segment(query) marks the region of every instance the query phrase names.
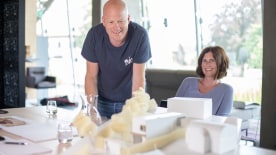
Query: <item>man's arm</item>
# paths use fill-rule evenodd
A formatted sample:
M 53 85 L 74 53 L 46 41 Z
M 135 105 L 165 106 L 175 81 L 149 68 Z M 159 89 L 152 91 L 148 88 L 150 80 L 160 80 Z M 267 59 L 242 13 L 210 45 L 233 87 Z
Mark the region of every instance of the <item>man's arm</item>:
M 135 63 L 133 65 L 133 70 L 132 85 L 132 91 L 138 90 L 140 87 L 145 88 L 145 66 L 144 62 L 143 64 L 139 64 Z
M 87 61 L 86 66 L 87 64 L 86 68 L 85 83 L 85 91 L 86 95 L 98 95 L 97 83 L 98 71 L 99 71 L 98 67 L 98 63 L 95 63 Z

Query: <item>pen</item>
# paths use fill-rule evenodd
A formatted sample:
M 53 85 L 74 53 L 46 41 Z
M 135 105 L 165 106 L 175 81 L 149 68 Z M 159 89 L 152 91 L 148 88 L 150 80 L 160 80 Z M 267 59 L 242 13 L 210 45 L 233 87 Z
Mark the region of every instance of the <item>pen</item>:
M 27 145 L 29 143 L 23 142 L 5 142 L 5 144 L 19 145 Z

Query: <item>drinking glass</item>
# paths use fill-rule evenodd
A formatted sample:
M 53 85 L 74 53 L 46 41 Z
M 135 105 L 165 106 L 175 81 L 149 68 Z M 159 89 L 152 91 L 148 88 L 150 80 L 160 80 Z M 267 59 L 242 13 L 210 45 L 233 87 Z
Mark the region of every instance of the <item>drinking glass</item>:
M 72 141 L 73 137 L 73 132 L 72 128 L 71 123 L 67 122 L 59 122 L 58 127 L 58 134 L 57 132 L 58 141 L 61 143 L 70 143 Z
M 90 116 L 91 120 L 98 125 L 101 125 L 102 123 L 101 117 L 100 114 L 97 109 L 98 99 L 98 95 L 81 95 L 82 101 L 82 111 L 88 116 Z
M 50 116 L 56 116 L 57 112 L 57 104 L 55 100 L 50 100 L 47 102 L 46 111 L 49 115 Z

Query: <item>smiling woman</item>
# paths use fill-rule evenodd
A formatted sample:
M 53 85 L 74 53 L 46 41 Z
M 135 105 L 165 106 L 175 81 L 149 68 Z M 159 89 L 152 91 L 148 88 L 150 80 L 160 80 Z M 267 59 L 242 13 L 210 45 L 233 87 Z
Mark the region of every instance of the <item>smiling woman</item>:
M 183 80 L 176 94 L 177 97 L 191 97 L 208 98 L 212 98 L 213 105 L 212 114 L 215 115 L 223 115 L 221 116 L 229 115 L 231 111 L 233 103 L 233 88 L 229 85 L 221 82 L 220 80 L 227 75 L 227 70 L 229 66 L 229 61 L 228 57 L 225 52 L 224 49 L 218 46 L 211 46 L 203 49 L 198 59 L 198 65 L 196 71 L 199 77 L 189 77 Z

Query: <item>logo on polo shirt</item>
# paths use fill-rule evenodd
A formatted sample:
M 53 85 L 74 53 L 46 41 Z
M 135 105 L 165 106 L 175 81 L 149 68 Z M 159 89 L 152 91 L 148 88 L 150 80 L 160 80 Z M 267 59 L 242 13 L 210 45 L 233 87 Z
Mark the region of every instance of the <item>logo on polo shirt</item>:
M 133 59 L 134 58 L 129 57 L 124 60 L 125 66 L 126 66 L 132 63 Z

